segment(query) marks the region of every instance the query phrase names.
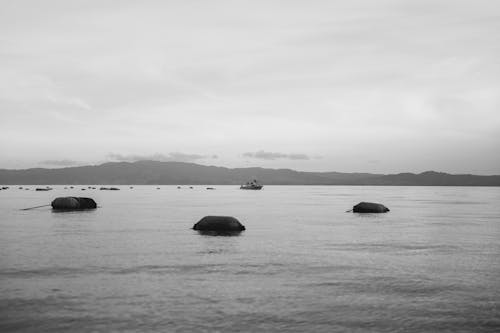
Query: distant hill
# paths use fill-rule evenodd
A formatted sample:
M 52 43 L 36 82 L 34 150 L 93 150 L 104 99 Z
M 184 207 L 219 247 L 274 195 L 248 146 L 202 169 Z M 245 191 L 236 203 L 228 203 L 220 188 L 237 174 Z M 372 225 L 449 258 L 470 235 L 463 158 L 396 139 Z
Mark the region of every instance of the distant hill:
M 237 185 L 252 179 L 257 179 L 265 185 L 396 185 L 419 186 L 500 186 L 500 175 L 488 176 L 468 175 L 455 175 L 430 171 L 418 174 L 409 173 L 391 174 L 350 173 L 328 172 L 301 172 L 288 169 L 242 168 L 230 168 L 200 165 L 192 163 L 175 162 L 139 161 L 134 163 L 124 162 L 115 162 L 92 166 L 73 167 L 54 169 L 37 168 L 21 170 L 0 169 L 0 184 L 10 185 L 15 184 L 108 184 L 112 185 L 129 184 L 161 184 L 168 185 L 187 184 L 198 185 L 202 184 L 213 185 Z

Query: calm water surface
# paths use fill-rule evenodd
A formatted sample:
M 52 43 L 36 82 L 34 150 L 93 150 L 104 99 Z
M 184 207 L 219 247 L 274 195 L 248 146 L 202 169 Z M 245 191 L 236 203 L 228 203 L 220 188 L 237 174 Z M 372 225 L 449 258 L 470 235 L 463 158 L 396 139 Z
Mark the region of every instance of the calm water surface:
M 266 186 L 263 191 L 243 191 L 234 186 L 216 186 L 216 191 L 208 191 L 202 186 L 178 189 L 174 186 L 149 186 L 121 187 L 121 191 L 67 190 L 60 186 L 49 192 L 26 191 L 13 187 L 0 193 L 0 331 L 64 332 L 71 331 L 99 332 L 122 331 L 219 331 L 223 332 L 248 331 L 330 332 L 335 331 L 378 332 L 402 331 L 499 332 L 500 326 L 500 188 L 432 187 Z M 203 216 L 219 214 L 236 216 L 248 228 L 239 237 L 203 236 L 189 228 Z M 54 213 L 48 207 L 26 211 L 17 209 L 44 204 L 61 195 L 91 196 L 102 208 L 85 212 Z M 391 209 L 391 213 L 362 215 L 344 212 L 360 201 L 382 202 Z

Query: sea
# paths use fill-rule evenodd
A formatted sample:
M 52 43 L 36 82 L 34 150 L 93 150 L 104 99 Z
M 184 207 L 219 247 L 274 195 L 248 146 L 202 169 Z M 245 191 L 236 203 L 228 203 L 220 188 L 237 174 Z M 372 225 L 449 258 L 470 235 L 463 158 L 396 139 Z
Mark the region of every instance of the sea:
M 120 191 L 101 191 L 100 185 L 52 186 L 52 191 L 35 191 L 36 186 L 21 185 L 0 191 L 0 332 L 500 332 L 500 187 L 302 186 L 266 186 L 260 191 L 240 190 L 238 186 L 191 186 L 118 186 Z M 247 229 L 240 234 L 231 236 L 203 235 L 192 229 L 194 224 L 206 215 L 227 215 L 236 217 Z M 19 209 L 48 204 L 58 196 L 82 196 L 94 198 L 100 207 L 91 211 L 53 212 L 49 206 L 25 211 Z M 379 202 L 391 209 L 386 214 L 356 214 L 348 211 L 360 201 Z

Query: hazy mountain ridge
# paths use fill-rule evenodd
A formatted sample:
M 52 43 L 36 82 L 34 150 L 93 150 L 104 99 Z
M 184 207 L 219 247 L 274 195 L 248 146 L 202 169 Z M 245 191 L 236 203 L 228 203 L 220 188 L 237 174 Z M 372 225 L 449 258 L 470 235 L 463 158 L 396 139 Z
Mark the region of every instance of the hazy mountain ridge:
M 433 186 L 500 186 L 500 175 L 482 176 L 466 174 L 456 175 L 439 172 L 429 171 L 418 174 L 409 173 L 389 174 L 351 173 L 329 172 L 305 172 L 288 169 L 269 169 L 256 167 L 248 168 L 236 168 L 232 169 L 224 167 L 207 166 L 191 163 L 175 162 L 139 161 L 137 162 L 112 162 L 94 166 L 69 167 L 54 169 L 38 168 L 19 170 L 0 169 L 0 184 L 10 185 L 15 184 L 109 184 L 115 185 L 126 184 L 148 185 L 157 184 L 168 185 L 187 184 L 198 185 L 202 184 L 237 185 L 252 179 L 257 179 L 265 185 L 384 185 Z

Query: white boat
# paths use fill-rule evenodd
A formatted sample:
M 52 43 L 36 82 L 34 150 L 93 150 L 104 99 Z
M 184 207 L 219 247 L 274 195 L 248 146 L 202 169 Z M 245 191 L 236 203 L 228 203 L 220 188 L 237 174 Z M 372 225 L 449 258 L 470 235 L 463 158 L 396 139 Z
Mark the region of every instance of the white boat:
M 259 184 L 257 180 L 256 181 L 255 179 L 250 182 L 248 182 L 240 186 L 240 189 L 251 190 L 261 190 L 263 187 L 263 185 Z

